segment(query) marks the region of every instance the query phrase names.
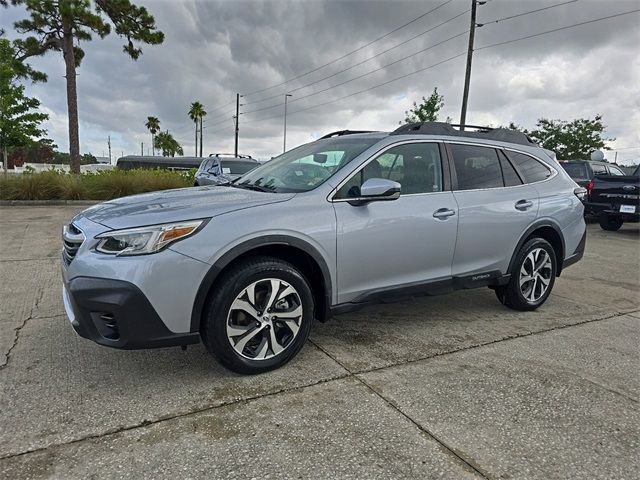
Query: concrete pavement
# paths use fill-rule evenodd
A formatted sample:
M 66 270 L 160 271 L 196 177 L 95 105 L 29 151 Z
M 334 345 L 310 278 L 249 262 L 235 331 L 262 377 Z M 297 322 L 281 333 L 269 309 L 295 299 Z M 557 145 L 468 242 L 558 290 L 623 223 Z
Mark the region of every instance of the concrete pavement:
M 639 428 L 640 253 L 638 225 L 626 225 L 618 232 L 605 232 L 590 224 L 585 259 L 562 274 L 549 301 L 538 312 L 518 313 L 502 307 L 488 288 L 373 307 L 314 326 L 310 341 L 297 358 L 284 368 L 261 376 L 241 377 L 221 369 L 201 346 L 147 351 L 115 351 L 76 337 L 64 316 L 59 296 L 59 229 L 79 207 L 0 207 L 0 478 L 137 478 L 141 477 L 228 478 L 633 478 L 640 469 L 637 457 Z

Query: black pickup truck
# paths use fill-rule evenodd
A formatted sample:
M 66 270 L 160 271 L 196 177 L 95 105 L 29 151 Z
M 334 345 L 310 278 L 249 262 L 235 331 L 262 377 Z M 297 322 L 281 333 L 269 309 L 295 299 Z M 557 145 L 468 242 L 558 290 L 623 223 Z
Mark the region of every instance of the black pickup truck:
M 600 225 L 602 229 L 610 231 L 618 231 L 624 222 L 640 222 L 640 166 L 635 169 L 632 175 L 625 176 L 615 175 L 597 175 L 586 185 L 587 193 L 585 200 L 585 211 L 598 216 Z

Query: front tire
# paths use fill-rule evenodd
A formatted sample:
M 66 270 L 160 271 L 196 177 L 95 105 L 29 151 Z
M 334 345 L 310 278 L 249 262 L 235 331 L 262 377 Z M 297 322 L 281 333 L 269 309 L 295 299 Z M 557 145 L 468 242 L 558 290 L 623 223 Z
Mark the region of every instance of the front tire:
M 608 216 L 603 214 L 599 216 L 599 223 L 602 229 L 608 231 L 616 231 L 620 229 L 624 222 L 619 218 Z
M 241 263 L 223 275 L 210 295 L 201 330 L 201 337 L 207 349 L 225 367 L 235 372 L 246 374 L 256 374 L 279 368 L 290 360 L 300 351 L 309 335 L 314 315 L 313 295 L 305 277 L 293 265 L 279 259 L 270 257 L 257 257 Z
M 547 299 L 550 294 L 554 284 L 556 275 L 557 263 L 555 252 L 552 246 L 545 240 L 541 238 L 532 238 L 526 242 L 518 252 L 510 272 L 509 284 L 495 288 L 496 296 L 501 303 L 510 308 L 521 311 L 532 311 L 541 306 Z

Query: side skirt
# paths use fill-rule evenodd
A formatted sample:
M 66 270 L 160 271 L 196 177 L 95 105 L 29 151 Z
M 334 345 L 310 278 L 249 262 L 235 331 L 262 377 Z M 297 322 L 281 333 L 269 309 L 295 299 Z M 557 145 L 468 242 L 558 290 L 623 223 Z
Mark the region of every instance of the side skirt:
M 371 291 L 358 297 L 352 302 L 334 305 L 330 309 L 331 316 L 342 314 L 360 309 L 367 306 L 382 303 L 394 303 L 420 296 L 432 296 L 446 294 L 458 290 L 486 287 L 493 288 L 507 284 L 510 278 L 510 274 L 503 274 L 499 270 L 487 272 L 481 272 L 468 275 L 451 277 L 433 281 L 409 284 L 391 288 Z

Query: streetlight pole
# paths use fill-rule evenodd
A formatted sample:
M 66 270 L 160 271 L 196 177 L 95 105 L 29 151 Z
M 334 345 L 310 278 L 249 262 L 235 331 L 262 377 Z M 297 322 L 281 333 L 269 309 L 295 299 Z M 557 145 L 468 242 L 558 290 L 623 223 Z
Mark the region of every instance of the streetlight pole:
M 285 94 L 284 105 L 284 125 L 283 146 L 283 153 L 286 152 L 286 140 L 287 120 L 287 99 L 293 95 L 291 94 Z

